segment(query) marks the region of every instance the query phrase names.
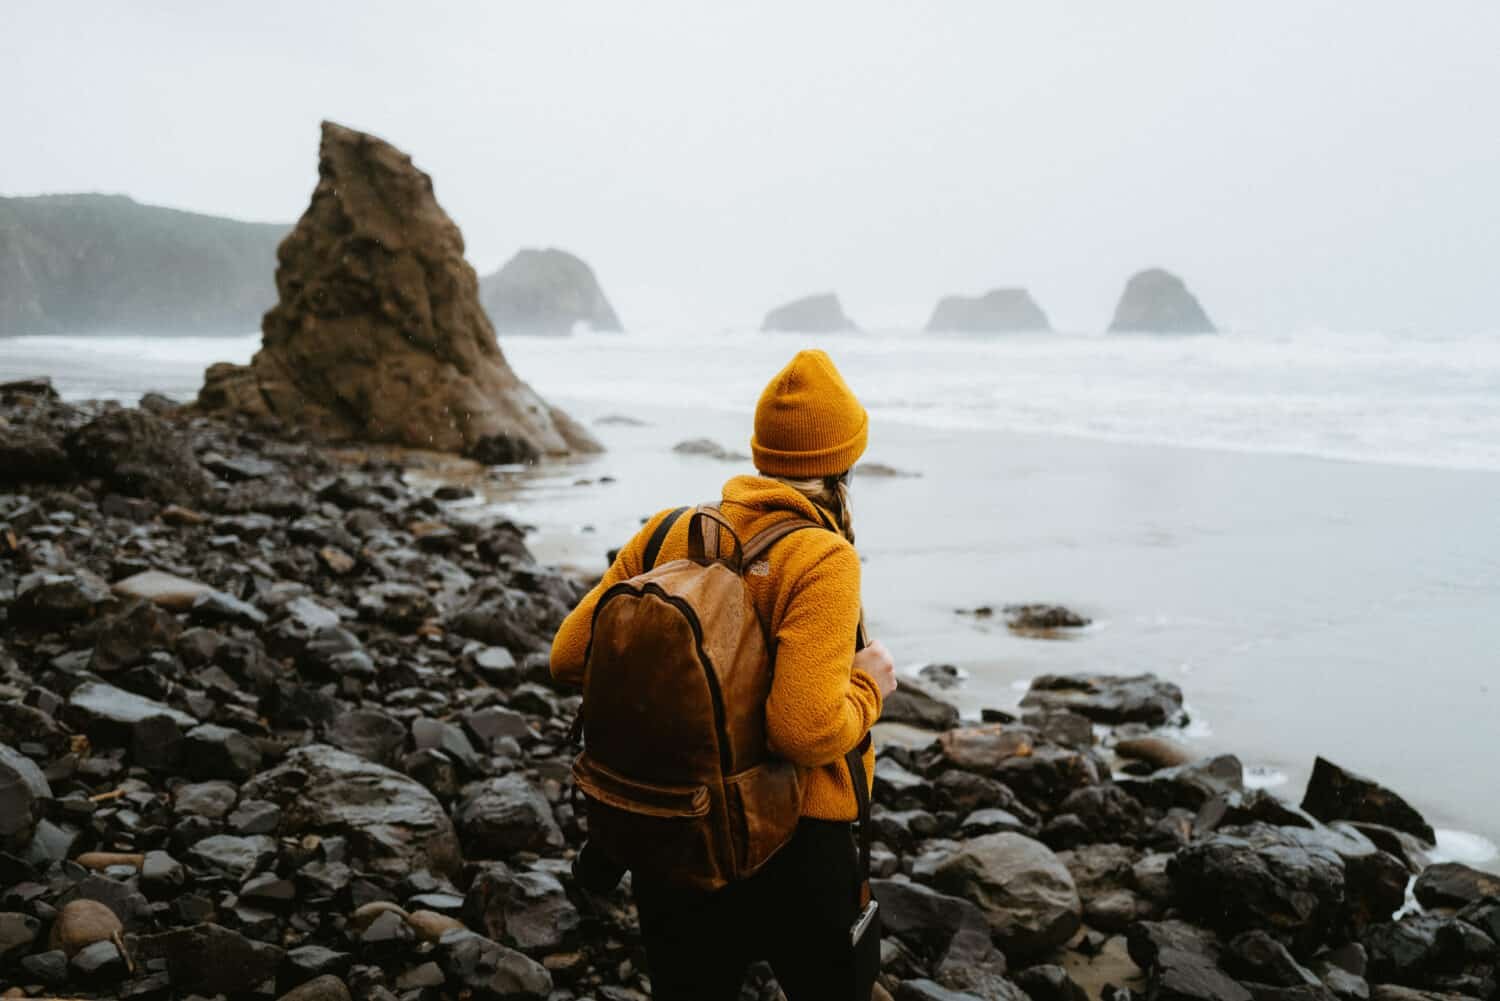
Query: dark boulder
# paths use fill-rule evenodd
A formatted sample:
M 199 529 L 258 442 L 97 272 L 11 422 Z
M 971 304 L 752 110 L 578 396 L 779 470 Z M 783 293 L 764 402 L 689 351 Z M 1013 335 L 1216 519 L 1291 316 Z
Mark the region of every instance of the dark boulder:
M 518 851 L 545 851 L 560 848 L 564 840 L 553 816 L 550 805 L 540 789 L 523 775 L 515 773 L 473 784 L 464 789 L 463 799 L 455 814 L 465 851 L 470 857 L 484 859 L 503 859 Z
M 1435 832 L 1419 813 L 1398 795 L 1375 782 L 1342 768 L 1319 756 L 1315 763 L 1301 807 L 1311 815 L 1326 822 L 1341 820 L 1381 824 L 1419 837 L 1428 844 L 1435 844 Z
M 52 796 L 51 788 L 40 768 L 29 758 L 8 746 L 0 744 L 0 850 L 6 847 L 19 848 L 29 843 L 37 823 L 43 818 L 46 807 Z
M 236 995 L 245 994 L 274 979 L 284 951 L 273 945 L 252 940 L 236 931 L 212 923 L 203 923 L 156 934 L 130 937 L 127 941 L 129 951 L 138 963 L 149 963 L 154 960 L 163 961 L 175 991 Z
M 1179 687 L 1149 674 L 1135 676 L 1083 675 L 1045 675 L 1035 678 L 1021 704 L 1025 708 L 1072 711 L 1099 723 L 1114 724 L 1137 722 L 1152 726 L 1160 726 L 1178 718 L 1182 710 L 1182 694 Z
M 209 490 L 209 480 L 197 460 L 188 440 L 169 423 L 146 411 L 131 409 L 110 410 L 67 436 L 65 446 L 77 467 L 86 474 L 104 480 L 112 489 L 129 496 L 148 498 L 160 503 L 190 505 L 200 502 Z
M 1073 935 L 1080 925 L 1082 905 L 1071 874 L 1051 850 L 1039 842 L 1014 833 L 998 833 L 971 840 L 937 867 L 933 882 L 936 889 L 974 902 L 984 915 L 999 946 L 1012 958 L 1031 956 L 1058 946 Z
M 490 867 L 481 871 L 470 886 L 463 902 L 463 909 L 467 924 L 496 941 L 528 953 L 537 954 L 558 951 L 568 942 L 580 925 L 581 917 L 556 877 L 544 872 L 510 872 L 502 867 Z
M 937 696 L 924 685 L 909 678 L 903 678 L 897 689 L 885 698 L 880 721 L 903 723 L 930 730 L 947 730 L 959 724 L 959 712 L 957 708 Z
M 476 1001 L 546 1001 L 553 987 L 551 975 L 544 966 L 519 952 L 471 932 L 453 931 L 440 940 L 438 951 L 439 961 L 450 983 Z
M 1430 865 L 1421 872 L 1416 881 L 1414 890 L 1417 900 L 1426 908 L 1444 907 L 1459 908 L 1476 903 L 1487 897 L 1500 897 L 1500 875 L 1475 869 L 1461 863 L 1450 862 Z

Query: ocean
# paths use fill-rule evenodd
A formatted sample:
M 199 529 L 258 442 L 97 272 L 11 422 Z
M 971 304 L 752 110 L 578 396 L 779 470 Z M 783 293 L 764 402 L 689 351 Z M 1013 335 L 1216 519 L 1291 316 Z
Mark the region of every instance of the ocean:
M 893 332 L 816 338 L 731 331 L 505 339 L 509 361 L 542 395 L 590 423 L 608 448 L 604 455 L 497 477 L 479 504 L 494 506 L 534 528 L 530 543 L 540 558 L 592 573 L 649 512 L 715 497 L 720 482 L 748 465 L 674 453 L 675 442 L 702 436 L 746 452 L 751 408 L 765 381 L 802 345 L 827 348 L 872 414 L 869 459 L 917 476 L 855 476 L 854 496 L 869 624 L 908 672 L 931 662 L 955 663 L 968 677 L 957 697 L 966 712 L 1014 705 L 1030 676 L 1056 671 L 1155 672 L 1183 685 L 1193 722 L 1184 736 L 1206 751 L 1240 753 L 1255 780 L 1296 800 L 1316 754 L 1386 782 L 1430 816 L 1450 857 L 1495 866 L 1500 803 L 1489 767 L 1500 749 L 1500 516 L 1500 334 L 1459 337 L 1383 334 L 1227 335 L 1191 338 L 1050 335 L 958 337 Z M 147 389 L 191 399 L 209 362 L 248 360 L 259 335 L 223 338 L 59 337 L 0 340 L 0 379 L 49 373 L 65 396 L 135 399 Z M 1027 601 L 1063 602 L 1095 620 L 1070 640 L 1031 640 L 957 610 Z

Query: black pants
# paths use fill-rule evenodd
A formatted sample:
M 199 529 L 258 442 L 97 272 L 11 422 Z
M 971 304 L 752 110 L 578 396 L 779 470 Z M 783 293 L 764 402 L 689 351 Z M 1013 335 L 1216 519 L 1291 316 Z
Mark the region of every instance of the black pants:
M 758 960 L 768 961 L 789 1001 L 836 1001 L 851 994 L 854 974 L 848 933 L 857 913 L 858 870 L 850 823 L 802 819 L 793 838 L 755 876 L 712 893 L 696 893 L 637 882 L 635 891 L 654 1001 L 735 1001 L 748 966 Z

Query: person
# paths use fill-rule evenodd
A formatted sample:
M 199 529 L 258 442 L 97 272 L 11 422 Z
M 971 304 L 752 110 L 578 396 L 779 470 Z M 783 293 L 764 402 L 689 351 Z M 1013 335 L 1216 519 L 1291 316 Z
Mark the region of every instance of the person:
M 746 969 L 755 961 L 768 961 L 789 1001 L 821 1001 L 848 996 L 853 974 L 849 944 L 860 877 L 851 827 L 859 806 L 844 755 L 860 746 L 896 684 L 894 664 L 884 645 L 875 641 L 856 649 L 861 630 L 860 563 L 854 545 L 849 475 L 867 445 L 868 416 L 826 353 L 805 349 L 771 380 L 756 404 L 751 451 L 758 475 L 738 475 L 723 485 L 720 510 L 742 540 L 792 514 L 815 521 L 827 529 L 798 531 L 781 540 L 745 573 L 746 588 L 775 645 L 774 674 L 765 710 L 769 751 L 803 768 L 801 817 L 791 839 L 753 876 L 712 892 L 692 891 L 633 878 L 652 992 L 657 1001 L 712 1001 L 737 998 Z M 641 573 L 647 543 L 671 511 L 654 515 L 621 550 L 604 576 L 562 623 L 553 643 L 550 670 L 559 681 L 582 684 L 594 607 L 608 587 Z M 688 518 L 678 518 L 664 538 L 655 566 L 688 556 Z M 865 748 L 865 776 L 873 776 L 874 751 Z

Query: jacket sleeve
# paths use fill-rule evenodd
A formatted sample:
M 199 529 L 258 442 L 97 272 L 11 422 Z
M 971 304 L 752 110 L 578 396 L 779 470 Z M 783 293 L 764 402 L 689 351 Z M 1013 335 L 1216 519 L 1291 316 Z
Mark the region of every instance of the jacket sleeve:
M 600 598 L 608 588 L 641 573 L 645 547 L 651 535 L 669 512 L 670 508 L 652 517 L 632 539 L 621 548 L 612 564 L 601 579 L 566 617 L 555 635 L 551 649 L 550 670 L 554 680 L 568 684 L 583 685 L 585 660 L 590 638 L 594 610 Z
M 802 767 L 814 767 L 835 762 L 857 745 L 880 714 L 883 702 L 873 678 L 852 668 L 860 610 L 860 564 L 852 546 L 841 545 L 798 575 L 776 630 L 776 665 L 767 708 L 768 742 L 772 751 Z

